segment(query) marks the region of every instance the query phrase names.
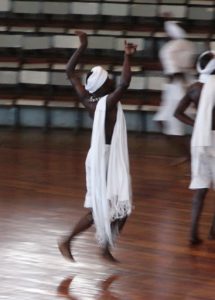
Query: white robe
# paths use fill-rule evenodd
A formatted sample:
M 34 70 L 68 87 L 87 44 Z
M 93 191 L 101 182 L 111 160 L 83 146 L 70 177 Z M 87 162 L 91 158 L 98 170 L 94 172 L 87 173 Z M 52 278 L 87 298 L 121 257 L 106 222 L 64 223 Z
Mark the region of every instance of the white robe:
M 180 73 L 180 72 L 184 73 L 190 70 L 193 66 L 194 59 L 195 55 L 195 49 L 192 42 L 185 39 L 173 39 L 175 40 L 171 40 L 164 45 L 161 49 L 159 53 L 159 57 L 164 70 L 164 73 L 167 74 Z
M 182 80 L 174 79 L 174 81 L 170 83 L 166 83 L 163 88 L 162 95 L 161 104 L 158 110 L 153 119 L 155 121 L 160 121 L 164 122 L 164 133 L 168 135 L 176 135 L 180 136 L 185 134 L 185 125 L 180 121 L 174 117 L 174 113 L 180 101 L 185 94 L 186 90 L 186 86 L 188 83 L 187 79 L 186 85 Z M 176 73 L 186 73 L 187 78 L 190 70 L 193 65 L 194 55 L 195 54 L 194 50 L 193 43 L 187 40 L 183 39 L 175 39 L 166 43 L 161 49 L 159 53 L 159 57 L 165 74 L 170 75 Z
M 164 89 L 162 93 L 162 97 L 160 106 L 157 113 L 155 115 L 153 119 L 155 121 L 160 121 L 164 122 L 163 134 L 164 133 L 168 135 L 176 135 L 181 136 L 185 134 L 185 125 L 174 116 L 174 113 L 179 103 L 185 94 L 185 87 L 182 82 L 183 81 L 176 80 L 175 81 L 171 83 L 167 83 L 164 85 Z
M 128 153 L 126 124 L 122 108 L 120 103 L 118 103 L 117 116 L 110 147 L 105 144 L 105 127 L 106 105 L 106 100 L 107 96 L 100 99 L 97 105 L 94 118 L 91 142 L 91 146 L 87 156 L 86 162 L 87 192 L 84 206 L 92 209 L 93 216 L 96 229 L 96 236 L 99 243 L 104 246 L 107 242 L 112 246 L 116 235 L 111 230 L 111 222 L 116 219 L 120 219 L 130 214 L 132 209 L 131 190 L 131 185 Z

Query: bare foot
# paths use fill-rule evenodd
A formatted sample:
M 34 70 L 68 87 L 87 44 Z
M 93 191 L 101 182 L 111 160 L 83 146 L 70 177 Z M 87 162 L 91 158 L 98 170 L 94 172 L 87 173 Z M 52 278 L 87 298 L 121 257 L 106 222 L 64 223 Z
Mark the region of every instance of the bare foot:
M 104 291 L 108 290 L 109 286 L 116 280 L 120 277 L 117 275 L 113 275 L 109 276 L 103 283 L 102 281 L 101 287 L 102 285 L 102 290 Z
M 59 296 L 64 296 L 68 295 L 68 293 L 69 287 L 73 279 L 74 278 L 67 278 L 63 280 L 60 284 L 57 289 L 57 292 Z
M 113 256 L 109 250 L 108 248 L 107 248 L 103 250 L 102 255 L 104 259 L 112 263 L 119 263 L 119 261 L 113 257 Z
M 196 246 L 202 244 L 203 242 L 203 240 L 197 237 L 193 237 L 195 238 L 191 238 L 189 242 L 190 246 L 193 247 L 191 246 Z
M 64 241 L 58 243 L 58 246 L 59 250 L 64 258 L 65 258 L 71 261 L 75 262 L 74 258 L 71 252 L 70 243 L 68 240 L 64 240 Z

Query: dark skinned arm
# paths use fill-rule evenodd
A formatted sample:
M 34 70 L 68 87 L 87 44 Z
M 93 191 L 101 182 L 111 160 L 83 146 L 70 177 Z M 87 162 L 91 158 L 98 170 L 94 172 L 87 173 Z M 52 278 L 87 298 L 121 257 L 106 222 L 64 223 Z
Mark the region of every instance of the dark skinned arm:
M 194 125 L 194 121 L 190 116 L 185 113 L 186 109 L 189 107 L 192 102 L 192 100 L 189 94 L 191 92 L 188 90 L 187 94 L 183 97 L 175 111 L 174 115 L 177 119 L 186 124 L 192 126 Z
M 121 99 L 123 94 L 127 89 L 129 86 L 131 79 L 131 75 L 130 58 L 136 51 L 137 45 L 132 44 L 125 41 L 124 55 L 124 59 L 123 64 L 121 76 L 120 83 L 115 90 L 115 91 L 108 95 L 107 102 L 107 109 L 110 110 L 114 107 L 115 107 L 116 103 Z
M 85 33 L 81 31 L 75 31 L 75 32 L 78 36 L 80 41 L 80 45 L 77 49 L 73 54 L 69 60 L 66 67 L 66 72 L 67 76 L 75 90 L 81 102 L 82 102 L 85 107 L 87 102 L 86 100 L 89 96 L 89 94 L 85 89 L 80 79 L 77 75 L 77 73 L 75 70 L 76 67 L 79 62 L 80 57 L 82 56 L 87 47 L 88 43 L 87 37 L 86 33 Z

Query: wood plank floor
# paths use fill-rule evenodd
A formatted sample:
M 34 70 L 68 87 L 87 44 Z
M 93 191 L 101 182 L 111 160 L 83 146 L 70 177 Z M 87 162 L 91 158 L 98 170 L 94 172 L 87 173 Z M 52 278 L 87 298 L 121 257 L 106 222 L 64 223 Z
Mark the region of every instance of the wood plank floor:
M 29 130 L 19 131 L 0 129 L 0 240 L 1 266 L 0 299 L 19 300 L 46 300 L 50 299 L 91 300 L 95 299 L 108 300 L 215 300 L 215 241 L 208 241 L 207 237 L 214 210 L 214 191 L 209 192 L 201 222 L 201 236 L 204 240 L 203 245 L 192 249 L 188 247 L 188 236 L 190 224 L 191 199 L 192 193 L 187 187 L 189 183 L 189 165 L 185 164 L 175 167 L 169 165 L 179 153 L 162 136 L 154 135 L 129 134 L 129 145 L 134 202 L 135 208 L 124 229 L 113 255 L 122 262 L 113 266 L 102 260 L 94 236 L 94 227 L 80 236 L 73 242 L 73 252 L 77 262 L 71 263 L 63 258 L 58 251 L 57 244 L 58 239 L 68 232 L 84 212 L 83 203 L 85 192 L 85 177 L 84 162 L 90 139 L 89 132 L 80 132 L 77 136 L 69 131 L 52 131 L 45 133 L 40 130 Z

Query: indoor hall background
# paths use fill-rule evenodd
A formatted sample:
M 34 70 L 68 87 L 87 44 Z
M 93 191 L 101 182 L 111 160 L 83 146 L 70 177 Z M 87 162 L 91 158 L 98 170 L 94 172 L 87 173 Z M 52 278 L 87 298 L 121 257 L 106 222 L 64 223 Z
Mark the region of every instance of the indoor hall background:
M 1 127 L 0 144 L 0 219 L 1 241 L 0 245 L 2 261 L 1 272 L 0 299 L 77 299 L 81 300 L 106 299 L 135 300 L 140 299 L 173 300 L 213 300 L 215 295 L 214 272 L 214 241 L 208 241 L 207 236 L 214 210 L 214 192 L 209 193 L 201 224 L 201 234 L 205 242 L 198 248 L 189 248 L 187 239 L 189 231 L 192 192 L 188 190 L 189 180 L 189 162 L 173 168 L 169 164 L 180 154 L 177 148 L 171 148 L 152 122 L 152 117 L 160 103 L 160 94 L 164 78 L 158 58 L 158 50 L 167 40 L 163 31 L 161 14 L 169 11 L 184 24 L 190 38 L 196 45 L 197 55 L 209 47 L 214 49 L 214 1 L 183 0 L 79 1 L 29 1 L 0 0 L 0 120 Z M 92 124 L 85 112 L 78 102 L 73 90 L 65 76 L 65 64 L 79 42 L 73 32 L 77 29 L 85 30 L 89 35 L 89 47 L 79 66 L 80 74 L 84 74 L 96 63 L 104 65 L 118 81 L 121 68 L 123 44 L 124 39 L 138 43 L 138 51 L 133 60 L 133 76 L 131 84 L 123 102 L 127 120 L 134 203 L 135 208 L 125 227 L 114 254 L 122 263 L 111 266 L 102 260 L 95 242 L 93 229 L 77 238 L 74 244 L 74 253 L 77 263 L 71 264 L 62 258 L 57 248 L 57 241 L 78 219 L 84 211 L 82 207 L 85 190 L 84 161 L 90 141 L 89 130 Z

